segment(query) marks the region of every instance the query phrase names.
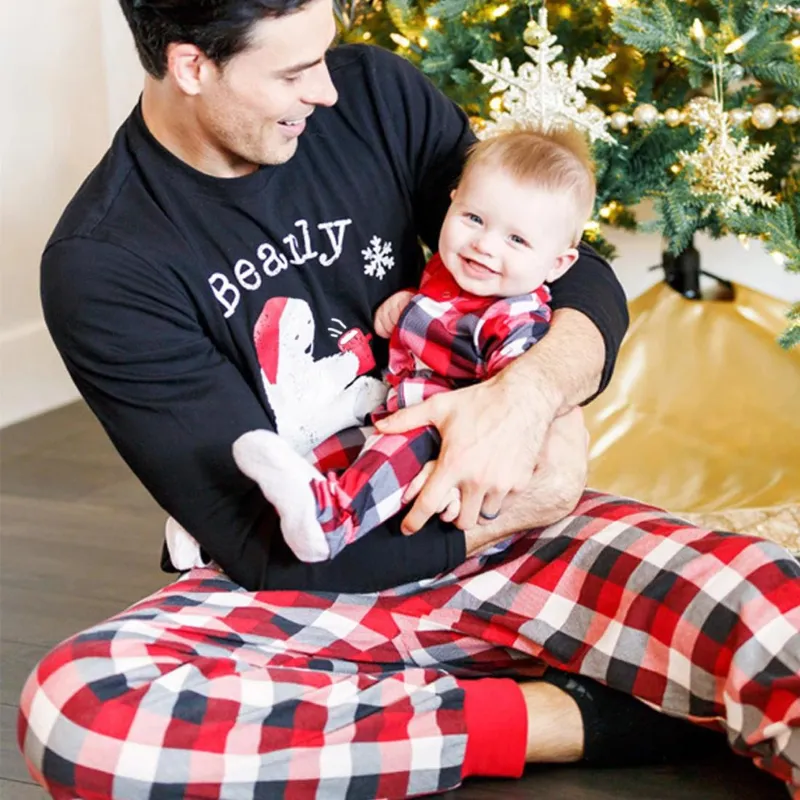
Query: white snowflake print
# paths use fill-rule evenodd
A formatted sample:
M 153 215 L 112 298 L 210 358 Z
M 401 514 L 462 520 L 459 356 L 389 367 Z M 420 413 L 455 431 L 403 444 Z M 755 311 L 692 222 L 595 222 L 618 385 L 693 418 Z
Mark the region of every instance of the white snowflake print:
M 362 250 L 362 255 L 365 260 L 364 269 L 365 275 L 378 278 L 380 280 L 393 268 L 395 261 L 394 256 L 391 255 L 392 251 L 392 244 L 389 242 L 385 242 L 377 235 L 371 238 L 370 243 L 370 247 Z

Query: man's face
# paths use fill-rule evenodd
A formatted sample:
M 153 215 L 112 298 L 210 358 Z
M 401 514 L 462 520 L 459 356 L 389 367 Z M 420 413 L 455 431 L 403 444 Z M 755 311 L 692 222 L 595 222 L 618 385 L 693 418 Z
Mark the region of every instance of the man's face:
M 323 57 L 336 35 L 331 0 L 313 0 L 298 11 L 276 19 L 267 18 L 254 25 L 249 46 L 231 59 L 221 69 L 209 61 L 202 82 L 197 113 L 212 146 L 222 151 L 233 166 L 285 163 L 294 155 L 307 118 L 317 105 L 332 106 L 338 97 Z

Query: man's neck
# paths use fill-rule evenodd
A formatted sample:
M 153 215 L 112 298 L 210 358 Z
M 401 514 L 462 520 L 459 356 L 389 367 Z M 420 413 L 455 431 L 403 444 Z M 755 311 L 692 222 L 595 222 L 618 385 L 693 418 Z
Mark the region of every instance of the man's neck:
M 257 166 L 236 158 L 209 138 L 197 119 L 191 99 L 171 92 L 168 86 L 147 76 L 143 90 L 141 104 L 144 123 L 154 138 L 166 149 L 176 157 L 198 171 L 218 178 L 230 178 L 241 177 L 255 171 Z

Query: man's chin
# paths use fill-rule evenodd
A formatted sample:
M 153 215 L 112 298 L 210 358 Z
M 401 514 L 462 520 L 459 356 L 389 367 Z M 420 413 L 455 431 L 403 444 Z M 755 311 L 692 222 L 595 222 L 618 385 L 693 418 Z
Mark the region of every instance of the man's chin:
M 287 162 L 295 155 L 298 145 L 298 138 L 289 140 L 285 140 L 276 145 L 269 148 L 260 159 L 259 163 L 264 166 L 276 166 Z

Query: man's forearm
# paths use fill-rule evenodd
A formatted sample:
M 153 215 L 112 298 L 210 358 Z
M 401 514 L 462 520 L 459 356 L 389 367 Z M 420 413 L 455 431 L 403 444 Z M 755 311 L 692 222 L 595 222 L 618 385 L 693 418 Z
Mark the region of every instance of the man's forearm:
M 550 330 L 543 339 L 504 369 L 496 378 L 497 382 L 524 396 L 535 386 L 553 416 L 562 413 L 586 400 L 596 392 L 600 384 L 605 357 L 605 347 L 602 335 L 592 321 L 582 313 L 573 309 L 565 308 L 554 311 Z

